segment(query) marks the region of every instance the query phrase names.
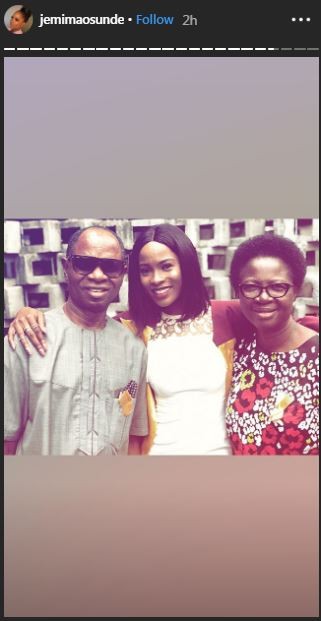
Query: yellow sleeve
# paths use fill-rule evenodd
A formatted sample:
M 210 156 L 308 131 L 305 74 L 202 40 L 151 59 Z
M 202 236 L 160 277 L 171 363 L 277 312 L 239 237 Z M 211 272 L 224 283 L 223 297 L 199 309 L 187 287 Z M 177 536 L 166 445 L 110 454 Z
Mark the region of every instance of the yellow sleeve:
M 154 395 L 150 385 L 146 382 L 146 392 L 147 406 L 148 424 L 149 430 L 148 435 L 143 438 L 141 451 L 143 455 L 148 453 L 153 443 L 156 433 L 155 401 Z M 129 329 L 137 336 L 137 331 L 136 326 L 133 320 L 120 318 L 120 320 L 123 325 Z M 144 330 L 140 337 L 143 341 L 146 346 L 152 330 L 148 325 Z
M 231 387 L 233 368 L 233 358 L 235 343 L 235 339 L 231 339 L 221 344 L 219 347 L 226 361 L 227 365 L 227 371 L 225 389 L 225 397 L 227 398 Z

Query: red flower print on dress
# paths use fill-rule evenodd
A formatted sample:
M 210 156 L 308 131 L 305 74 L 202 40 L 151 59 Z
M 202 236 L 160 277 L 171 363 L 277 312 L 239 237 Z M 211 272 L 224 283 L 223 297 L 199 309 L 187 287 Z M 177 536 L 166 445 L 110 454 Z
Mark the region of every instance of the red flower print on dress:
M 301 455 L 300 451 L 287 448 L 282 451 L 283 456 L 284 455 Z
M 265 445 L 261 451 L 261 454 L 264 455 L 275 455 L 277 452 L 275 447 L 271 445 Z
M 230 439 L 232 445 L 233 453 L 236 454 L 241 454 L 242 452 L 242 443 L 240 438 L 237 433 L 233 433 L 230 438 Z
M 283 418 L 285 423 L 289 424 L 290 422 L 294 425 L 296 425 L 302 421 L 305 417 L 305 409 L 301 404 L 296 402 L 291 404 L 285 409 Z
M 292 454 L 296 449 L 301 449 L 304 441 L 304 436 L 299 430 L 292 426 L 289 426 L 280 437 L 281 444 L 291 450 Z
M 273 383 L 265 377 L 259 379 L 256 385 L 256 391 L 258 396 L 262 398 L 267 398 L 271 393 L 273 387 Z
M 235 407 L 237 411 L 241 414 L 251 411 L 252 408 L 256 398 L 256 396 L 255 392 L 249 389 L 244 389 L 240 394 L 238 399 L 236 399 L 235 403 Z
M 269 424 L 263 431 L 262 434 L 262 438 L 263 444 L 271 445 L 275 445 L 277 441 L 278 433 L 277 429 L 276 428 L 273 424 Z
M 308 455 L 319 455 L 319 450 L 318 448 L 315 448 L 311 449 L 311 451 L 309 451 Z
M 255 444 L 248 444 L 243 446 L 243 455 L 257 455 L 257 448 Z

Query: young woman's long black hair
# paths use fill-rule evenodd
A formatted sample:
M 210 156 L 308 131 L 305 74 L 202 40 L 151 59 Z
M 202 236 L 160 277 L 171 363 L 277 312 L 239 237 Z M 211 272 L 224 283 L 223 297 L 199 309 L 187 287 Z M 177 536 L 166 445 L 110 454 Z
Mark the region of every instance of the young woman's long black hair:
M 129 259 L 128 282 L 129 286 L 128 293 L 129 310 L 139 333 L 146 325 L 153 326 L 161 319 L 162 309 L 152 300 L 141 283 L 139 264 L 139 255 L 141 250 L 147 243 L 155 241 L 165 245 L 177 255 L 181 269 L 182 281 L 181 300 L 183 311 L 182 320 L 193 318 L 208 309 L 209 299 L 203 280 L 196 250 L 188 236 L 177 226 L 166 223 L 149 227 L 137 238 Z

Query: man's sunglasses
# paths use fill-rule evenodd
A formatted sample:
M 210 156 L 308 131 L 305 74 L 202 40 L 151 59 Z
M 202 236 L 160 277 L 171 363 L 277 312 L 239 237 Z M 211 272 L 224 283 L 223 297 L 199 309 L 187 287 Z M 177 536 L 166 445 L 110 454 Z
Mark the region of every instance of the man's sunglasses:
M 91 256 L 72 255 L 68 258 L 75 272 L 86 275 L 91 273 L 99 266 L 104 274 L 110 277 L 118 277 L 122 275 L 125 271 L 127 262 L 125 260 L 121 260 L 105 258 L 99 258 Z

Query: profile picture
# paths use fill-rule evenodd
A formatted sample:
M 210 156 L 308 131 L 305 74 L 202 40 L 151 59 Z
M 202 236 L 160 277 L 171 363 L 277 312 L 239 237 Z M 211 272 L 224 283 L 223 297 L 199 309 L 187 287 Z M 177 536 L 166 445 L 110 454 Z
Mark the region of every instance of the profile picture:
M 33 23 L 33 17 L 32 13 L 30 9 L 24 5 L 19 4 L 11 6 L 6 12 L 4 18 L 4 22 L 7 30 L 16 35 L 20 35 L 26 33 L 31 27 Z

